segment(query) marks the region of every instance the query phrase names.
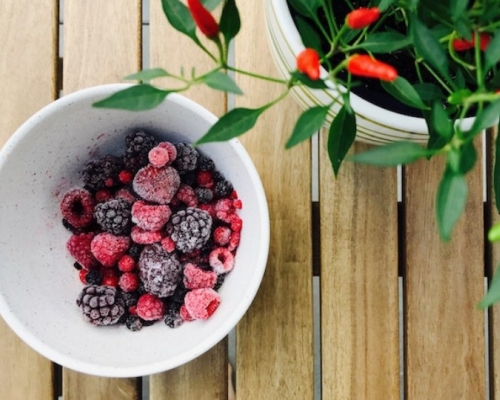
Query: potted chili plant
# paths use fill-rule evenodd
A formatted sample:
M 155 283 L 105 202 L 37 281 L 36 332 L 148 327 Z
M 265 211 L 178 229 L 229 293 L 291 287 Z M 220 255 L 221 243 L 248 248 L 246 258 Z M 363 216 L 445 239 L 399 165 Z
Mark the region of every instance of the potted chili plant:
M 214 67 L 207 73 L 185 77 L 160 68 L 142 71 L 126 78 L 141 82 L 94 104 L 101 107 L 141 110 L 156 107 L 169 93 L 182 91 L 196 84 L 205 84 L 215 89 L 240 94 L 241 90 L 226 72 L 230 71 L 283 84 L 283 92 L 279 97 L 257 108 L 236 108 L 226 113 L 198 142 L 222 141 L 236 137 L 250 130 L 261 114 L 292 92 L 305 109 L 299 117 L 286 145 L 290 147 L 308 139 L 324 125 L 328 127 L 328 152 L 335 175 L 355 139 L 384 145 L 350 157 L 354 161 L 383 166 L 393 166 L 439 155 L 446 157 L 446 164 L 436 198 L 437 220 L 441 238 L 447 241 L 466 204 L 467 190 L 466 175 L 476 163 L 475 138 L 487 128 L 495 124 L 500 113 L 500 70 L 497 64 L 500 60 L 500 4 L 495 0 L 451 0 L 444 2 L 429 0 L 347 0 L 340 2 L 319 0 L 266 0 L 266 14 L 271 46 L 283 79 L 262 76 L 252 71 L 235 70 L 228 61 L 229 44 L 240 31 L 240 16 L 234 0 L 162 0 L 164 14 L 173 27 L 193 40 L 214 62 Z M 500 279 L 495 279 L 489 293 L 481 305 L 487 306 L 500 299 Z M 150 82 L 166 75 L 181 82 L 181 88 L 162 88 Z M 375 105 L 363 98 L 374 91 L 384 98 L 382 105 Z M 203 35 L 214 43 L 213 50 L 206 48 L 197 35 Z M 500 237 L 500 227 L 493 227 L 490 236 L 491 241 Z M 495 168 L 495 183 L 500 186 L 500 163 Z M 403 66 L 412 66 L 411 71 L 404 71 L 394 62 L 403 59 Z M 216 19 L 211 12 L 218 4 L 221 8 L 220 18 Z M 394 110 L 386 110 L 387 97 L 393 99 Z M 495 187 L 497 205 L 500 205 L 500 187 Z

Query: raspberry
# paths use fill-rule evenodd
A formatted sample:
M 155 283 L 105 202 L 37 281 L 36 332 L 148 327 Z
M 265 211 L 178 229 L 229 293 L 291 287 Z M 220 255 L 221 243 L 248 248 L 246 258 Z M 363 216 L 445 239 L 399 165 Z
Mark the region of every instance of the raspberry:
M 112 199 L 113 197 L 113 195 L 110 190 L 106 189 L 100 189 L 102 190 L 98 190 L 95 195 L 95 199 L 97 203 L 102 203 Z
M 166 165 L 169 161 L 169 155 L 168 150 L 162 147 L 158 146 L 156 146 L 149 151 L 148 156 L 149 161 L 154 167 L 159 168 L 160 168 Z
M 88 270 L 94 267 L 98 264 L 96 259 L 91 251 L 91 243 L 96 234 L 93 233 L 84 233 L 80 234 L 71 236 L 66 245 L 67 249 L 72 257 L 84 268 Z
M 216 245 L 221 246 L 227 245 L 229 242 L 231 234 L 231 230 L 227 227 L 223 226 L 220 226 L 215 229 L 213 234 L 214 242 Z
M 181 252 L 188 253 L 201 248 L 211 235 L 212 219 L 208 213 L 198 208 L 187 208 L 186 210 L 182 210 L 173 215 L 167 228 L 167 229 L 170 234 L 172 239 L 176 244 L 176 248 Z
M 233 207 L 237 209 L 242 209 L 242 202 L 241 200 L 236 198 L 233 202 Z
M 214 219 L 216 218 L 216 213 L 215 208 L 213 204 L 201 204 L 197 207 L 200 209 L 206 212 Z
M 142 329 L 143 325 L 140 318 L 136 317 L 132 315 L 129 315 L 126 320 L 125 323 L 126 326 L 129 330 L 134 331 L 138 331 Z
M 196 181 L 198 185 L 199 186 L 205 188 L 212 188 L 214 184 L 213 177 L 212 173 L 209 171 L 199 171 L 196 177 Z
M 210 265 L 215 272 L 219 274 L 226 273 L 230 272 L 234 266 L 234 257 L 232 253 L 226 248 L 222 247 L 218 247 L 210 253 L 209 257 L 209 261 Z
M 125 165 L 130 171 L 135 172 L 148 164 L 148 154 L 151 149 L 157 145 L 157 140 L 153 136 L 149 135 L 142 131 L 134 132 L 128 135 L 125 139 L 126 146 L 127 146 L 125 154 L 123 158 Z
M 198 200 L 196 195 L 195 192 L 192 187 L 183 183 L 181 183 L 177 192 L 175 196 L 176 199 L 183 203 L 188 207 L 197 207 L 198 203 Z
M 230 251 L 234 251 L 239 246 L 240 240 L 240 233 L 238 232 L 232 232 L 231 235 L 229 242 L 228 250 Z
M 161 245 L 164 250 L 168 253 L 172 253 L 175 249 L 175 242 L 169 237 L 164 237 L 160 242 Z
M 79 272 L 79 278 L 82 283 L 86 285 L 87 284 L 86 277 L 89 271 L 85 270 L 86 269 L 81 269 Z
M 98 204 L 95 209 L 94 215 L 98 224 L 99 224 L 102 230 L 113 234 L 119 236 L 127 234 L 130 232 L 131 224 L 131 206 L 129 202 L 123 199 L 113 199 L 102 203 Z
M 180 308 L 180 317 L 185 321 L 193 321 L 194 319 L 190 314 L 187 309 L 185 305 L 182 305 Z
M 215 205 L 215 210 L 218 211 L 224 211 L 229 213 L 233 213 L 235 210 L 233 203 L 230 199 L 225 198 L 217 201 Z
M 180 178 L 178 173 L 174 168 L 170 167 L 156 168 L 150 165 L 139 170 L 135 176 L 133 182 L 134 191 L 145 200 L 155 203 L 164 204 L 168 204 L 174 196 L 180 185 Z
M 118 262 L 118 267 L 120 271 L 125 272 L 130 272 L 134 270 L 135 266 L 135 261 L 133 257 L 129 255 L 126 254 L 121 257 Z
M 89 271 L 88 272 L 85 277 L 86 284 L 93 285 L 101 285 L 102 281 L 102 277 L 101 273 L 97 270 L 94 269 Z
M 232 214 L 230 217 L 230 221 L 231 229 L 235 232 L 240 232 L 242 229 L 243 222 L 236 214 Z
M 118 284 L 121 289 L 125 292 L 132 292 L 134 291 L 138 288 L 139 284 L 139 280 L 137 275 L 133 273 L 129 272 L 125 272 L 127 273 L 124 273 L 120 276 Z
M 198 168 L 202 171 L 212 171 L 215 169 L 215 165 L 213 161 L 210 157 L 200 154 L 198 160 Z
M 167 253 L 159 244 L 147 245 L 142 252 L 138 263 L 138 267 L 140 272 L 140 278 L 144 285 L 145 290 L 159 297 L 167 297 L 173 294 L 178 284 L 182 279 L 182 267 L 176 253 Z
M 211 189 L 207 188 L 202 188 L 200 187 L 195 189 L 195 194 L 199 202 L 204 203 L 208 203 L 212 201 L 213 197 L 213 192 Z
M 91 252 L 98 261 L 106 267 L 111 267 L 116 264 L 121 257 L 125 254 L 130 244 L 130 240 L 128 237 L 118 236 L 108 233 L 100 233 L 92 239 L 91 246 Z
M 174 144 L 166 141 L 164 142 L 160 142 L 158 145 L 158 147 L 162 148 L 167 150 L 169 158 L 168 163 L 166 164 L 170 164 L 176 159 L 177 155 L 177 150 Z
M 83 169 L 82 174 L 85 184 L 95 191 L 109 187 L 115 186 L 119 181 L 118 177 L 123 168 L 123 161 L 119 158 L 111 155 L 107 155 L 98 159 L 88 162 Z
M 131 171 L 127 170 L 123 170 L 119 173 L 118 177 L 120 182 L 124 184 L 128 184 L 132 182 L 134 175 Z
M 122 188 L 117 191 L 116 190 L 115 197 L 117 199 L 122 199 L 127 201 L 132 204 L 133 203 L 137 200 L 136 196 L 129 191 L 129 190 L 125 188 Z
M 161 319 L 164 315 L 165 311 L 164 303 L 157 297 L 149 293 L 145 293 L 138 299 L 136 311 L 138 316 L 146 321 L 153 321 Z
M 220 296 L 217 292 L 210 288 L 203 288 L 199 289 L 195 289 L 187 293 L 185 297 L 185 307 L 190 316 L 195 319 L 208 319 L 215 311 L 218 307 L 220 303 Z
M 184 268 L 184 277 L 183 282 L 185 287 L 188 289 L 213 288 L 217 280 L 217 274 L 212 271 L 206 271 L 198 267 L 191 263 L 187 263 Z
M 131 238 L 133 242 L 140 244 L 151 244 L 156 243 L 161 241 L 162 237 L 162 233 L 158 231 L 152 232 L 154 231 L 146 231 L 142 229 L 137 226 L 134 226 L 131 231 Z
M 143 201 L 136 201 L 132 207 L 132 221 L 137 224 L 138 227 L 144 230 L 151 231 L 159 231 L 168 221 L 171 215 L 171 211 L 169 205 L 149 205 Z
M 196 169 L 199 155 L 198 151 L 191 145 L 187 143 L 177 143 L 175 145 L 177 152 L 177 156 L 173 164 L 179 172 L 183 172 L 192 171 Z
M 85 189 L 77 188 L 69 191 L 65 194 L 60 204 L 60 208 L 63 218 L 71 225 L 76 228 L 81 228 L 90 225 L 93 219 L 93 214 L 95 203 L 91 193 Z
M 118 287 L 119 281 L 118 277 L 116 276 L 104 276 L 102 279 L 102 285 L 105 286 L 114 287 L 114 288 Z
M 216 197 L 220 198 L 224 198 L 230 196 L 233 191 L 233 185 L 228 181 L 224 179 L 217 182 L 216 182 L 214 190 L 215 194 Z
M 93 325 L 109 325 L 117 323 L 125 312 L 124 305 L 115 288 L 106 286 L 88 285 L 80 293 L 75 303 L 81 308 L 85 320 Z

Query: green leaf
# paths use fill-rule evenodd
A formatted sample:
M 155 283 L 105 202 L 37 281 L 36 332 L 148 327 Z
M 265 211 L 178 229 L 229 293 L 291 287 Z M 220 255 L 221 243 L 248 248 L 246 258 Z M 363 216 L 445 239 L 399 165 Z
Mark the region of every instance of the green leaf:
M 301 114 L 297 121 L 293 131 L 285 147 L 288 149 L 309 138 L 319 130 L 323 125 L 330 107 L 331 106 L 318 106 L 310 108 Z
M 148 84 L 140 84 L 117 92 L 110 96 L 100 101 L 93 103 L 93 106 L 99 108 L 107 108 L 137 111 L 149 110 L 159 105 L 171 91 L 158 89 Z
M 324 81 L 320 79 L 316 80 L 312 80 L 307 76 L 296 70 L 291 73 L 291 77 L 295 80 L 299 82 L 300 82 L 308 87 L 315 89 L 327 89 L 328 87 Z
M 463 174 L 467 174 L 474 166 L 477 160 L 477 153 L 474 145 L 471 141 L 463 144 L 460 148 L 453 148 L 448 151 L 447 156 L 447 164 L 450 170 L 455 173 Z
M 221 15 L 219 26 L 220 30 L 224 37 L 226 45 L 237 35 L 240 29 L 241 25 L 240 17 L 238 9 L 236 5 L 235 0 L 227 0 L 224 5 Z
M 378 4 L 378 7 L 382 13 L 384 11 L 395 2 L 395 0 L 380 0 Z
M 406 37 L 400 33 L 394 32 L 383 32 L 381 33 L 377 33 L 369 34 L 363 42 L 356 46 L 356 48 L 361 48 L 367 51 L 375 53 L 389 53 L 398 50 L 407 46 L 411 44 L 411 38 Z
M 398 76 L 395 80 L 391 82 L 383 81 L 380 82 L 383 88 L 390 94 L 397 99 L 403 103 L 416 108 L 421 109 L 427 109 L 429 108 L 421 99 L 417 91 L 413 87 L 404 77 Z
M 204 76 L 202 81 L 208 86 L 214 89 L 222 91 L 227 92 L 238 94 L 243 94 L 242 90 L 238 87 L 233 79 L 228 75 L 222 72 L 218 71 L 214 71 Z
M 447 100 L 450 104 L 454 105 L 458 105 L 463 103 L 465 99 L 467 99 L 472 93 L 470 89 L 461 89 L 454 92 L 449 96 Z
M 317 9 L 321 6 L 322 2 L 321 0 L 289 0 L 289 2 L 296 11 L 304 16 L 315 19 L 316 15 Z
M 479 133 L 483 130 L 492 126 L 498 122 L 500 111 L 500 100 L 496 100 L 496 101 L 489 104 L 481 113 L 477 114 L 473 125 L 469 132 L 473 135 L 475 135 Z
M 241 135 L 251 129 L 255 124 L 258 118 L 268 107 L 264 106 L 256 109 L 240 108 L 236 108 L 230 111 L 219 119 L 209 130 L 205 135 L 196 142 L 197 145 L 203 143 L 219 141 L 225 141 Z
M 500 267 L 498 267 L 491 282 L 488 290 L 485 296 L 478 305 L 479 308 L 483 309 L 488 307 L 492 305 L 500 300 Z
M 145 81 L 147 82 L 156 78 L 171 76 L 168 72 L 161 68 L 155 68 L 153 69 L 149 69 L 143 70 L 133 74 L 127 76 L 123 79 L 130 80 L 134 80 Z
M 455 19 L 455 28 L 458 33 L 459 37 L 469 40 L 473 39 L 472 38 L 472 28 L 471 24 L 469 20 L 465 15 L 461 15 L 461 16 Z
M 438 189 L 436 201 L 436 213 L 439 232 L 442 239 L 446 241 L 450 239 L 452 230 L 462 213 L 466 204 L 468 192 L 467 182 L 463 174 L 459 174 L 446 170 L 440 183 Z
M 497 136 L 495 140 L 494 168 L 493 173 L 493 186 L 495 201 L 495 207 L 500 214 L 500 135 L 497 130 Z M 498 127 L 500 128 L 500 122 Z
M 300 16 L 296 16 L 296 25 L 300 35 L 303 43 L 306 48 L 312 48 L 321 53 L 322 41 L 322 37 L 318 34 L 317 30 L 312 27 L 307 20 Z
M 349 158 L 352 161 L 365 164 L 387 167 L 410 163 L 427 156 L 433 154 L 433 152 L 427 150 L 423 147 L 415 143 L 409 142 L 393 142 L 386 145 L 375 147 L 365 152 L 356 154 Z
M 484 69 L 486 73 L 491 67 L 495 66 L 500 59 L 500 30 L 497 30 L 494 36 L 490 42 L 488 46 L 484 56 L 485 62 Z
M 330 161 L 334 170 L 335 175 L 337 176 L 339 171 L 340 166 L 355 139 L 356 133 L 356 118 L 351 108 L 344 104 L 339 111 L 332 122 L 329 130 L 328 137 L 327 147 Z
M 455 20 L 456 20 L 463 15 L 468 5 L 469 1 L 470 0 L 450 0 L 450 5 L 451 15 L 454 21 Z
M 188 8 L 182 3 L 178 0 L 162 0 L 162 5 L 163 11 L 167 19 L 174 29 L 186 35 L 192 39 L 195 43 L 200 44 L 199 40 L 196 35 L 196 26 L 193 20 Z
M 441 88 L 435 84 L 429 83 L 418 83 L 413 86 L 420 98 L 424 101 L 432 101 L 443 98 L 443 92 Z
M 493 242 L 497 242 L 500 241 L 500 222 L 498 223 L 497 223 L 489 229 L 488 234 L 488 240 L 493 243 Z
M 434 101 L 432 106 L 431 115 L 431 124 L 432 130 L 440 136 L 448 140 L 452 138 L 453 132 L 453 123 L 450 119 L 448 115 L 441 102 L 437 101 Z
M 415 17 L 412 22 L 412 27 L 411 31 L 414 45 L 419 55 L 423 57 L 430 64 L 446 79 L 450 80 L 448 68 L 449 61 L 445 51 L 434 34 L 423 24 Z

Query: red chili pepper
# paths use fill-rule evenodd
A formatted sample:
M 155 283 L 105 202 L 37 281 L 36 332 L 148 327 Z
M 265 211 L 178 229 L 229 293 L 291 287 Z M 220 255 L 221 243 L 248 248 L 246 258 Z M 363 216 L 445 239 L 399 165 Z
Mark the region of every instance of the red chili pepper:
M 459 51 L 460 52 L 469 50 L 475 46 L 475 33 L 472 33 L 472 40 L 460 39 L 454 39 L 453 43 L 453 47 L 455 51 Z M 484 32 L 480 34 L 480 49 L 485 52 L 491 40 L 491 36 Z
M 320 65 L 319 56 L 315 49 L 309 48 L 305 48 L 297 57 L 297 69 L 301 72 L 305 74 L 312 80 L 318 80 L 320 76 Z
M 219 31 L 219 27 L 216 21 L 209 11 L 204 7 L 200 0 L 188 0 L 187 3 L 191 14 L 197 26 L 203 34 L 209 38 L 213 39 L 218 36 Z
M 375 78 L 385 81 L 394 81 L 398 77 L 398 73 L 396 69 L 390 65 L 375 59 L 368 55 L 358 55 L 351 56 L 348 60 L 347 69 L 351 74 L 364 77 Z
M 378 7 L 374 7 L 370 8 L 359 8 L 350 12 L 346 18 L 346 22 L 350 29 L 360 29 L 365 27 L 371 24 L 379 19 L 380 15 L 380 11 Z

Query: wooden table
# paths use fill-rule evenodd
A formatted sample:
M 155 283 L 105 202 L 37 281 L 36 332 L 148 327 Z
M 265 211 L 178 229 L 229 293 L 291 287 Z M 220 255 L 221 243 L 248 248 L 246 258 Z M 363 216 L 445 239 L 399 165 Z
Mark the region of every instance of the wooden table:
M 470 198 L 467 210 L 455 230 L 451 244 L 440 243 L 436 230 L 433 203 L 443 164 L 440 159 L 404 168 L 399 202 L 396 169 L 377 169 L 345 163 L 338 179 L 334 179 L 325 151 L 324 132 L 314 141 L 285 152 L 284 145 L 300 110 L 292 98 L 268 110 L 255 128 L 242 139 L 262 177 L 270 207 L 271 223 L 271 244 L 269 260 L 262 286 L 253 304 L 236 329 L 236 389 L 238 399 L 312 399 L 314 376 L 320 376 L 323 400 L 399 399 L 401 391 L 407 399 L 438 400 L 500 398 L 500 329 L 496 329 L 497 307 L 486 315 L 475 307 L 485 291 L 485 279 L 500 259 L 500 250 L 484 244 L 484 231 L 497 217 L 490 200 L 490 185 L 487 189 L 487 202 L 483 201 L 482 167 L 478 166 L 469 177 Z M 162 13 L 159 0 L 151 0 L 148 35 L 142 35 L 142 0 L 65 0 L 62 8 L 57 0 L 0 0 L 0 144 L 4 142 L 27 117 L 59 96 L 96 84 L 115 82 L 143 67 L 143 47 L 149 50 L 149 64 L 177 72 L 181 66 L 202 65 L 207 61 L 185 37 L 180 37 L 168 25 Z M 182 367 L 146 379 L 109 379 L 84 375 L 55 365 L 30 349 L 0 321 L 0 400 L 54 399 L 62 395 L 65 400 L 140 399 L 142 382 L 149 383 L 149 399 L 227 399 L 227 339 L 198 359 Z M 272 74 L 277 73 L 267 47 L 262 1 L 237 1 L 244 23 L 233 49 L 236 66 Z M 238 77 L 238 83 L 248 95 L 234 99 L 237 106 L 260 105 L 278 95 L 278 89 L 269 84 Z M 313 270 L 320 275 L 320 302 L 321 368 L 314 369 Z M 197 88 L 187 94 L 219 116 L 228 106 L 224 94 Z M 319 179 L 319 194 L 312 190 L 314 179 Z M 368 147 L 357 143 L 356 151 Z

